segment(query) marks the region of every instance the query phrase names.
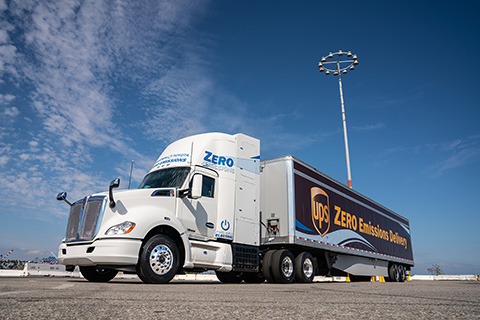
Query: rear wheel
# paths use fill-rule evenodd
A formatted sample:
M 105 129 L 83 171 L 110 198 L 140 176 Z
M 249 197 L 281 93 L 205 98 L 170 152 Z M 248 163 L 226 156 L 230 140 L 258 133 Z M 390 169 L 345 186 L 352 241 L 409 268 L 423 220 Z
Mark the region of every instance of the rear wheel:
M 155 235 L 146 242 L 143 248 L 137 268 L 138 275 L 145 283 L 158 284 L 167 283 L 173 279 L 179 268 L 179 251 L 177 245 L 170 237 L 163 235 Z
M 220 282 L 221 281 L 223 283 L 241 283 L 243 279 L 243 274 L 240 272 L 216 272 L 216 275 Z
M 266 252 L 263 258 L 262 267 L 262 272 L 266 280 L 270 283 L 274 283 L 275 281 L 273 275 L 271 271 L 271 266 L 272 258 L 273 254 L 277 251 L 273 250 L 270 250 Z
M 295 278 L 297 282 L 305 283 L 309 283 L 313 281 L 315 274 L 313 258 L 311 254 L 307 252 L 301 252 L 295 259 Z
M 400 275 L 398 266 L 395 264 L 391 264 L 388 270 L 389 281 L 392 282 L 399 282 L 400 280 Z
M 94 266 L 80 266 L 80 271 L 84 277 L 86 279 L 91 282 L 107 282 L 111 280 L 117 275 L 118 271 L 112 269 L 98 268 Z
M 282 249 L 275 252 L 273 255 L 271 263 L 271 269 L 275 282 L 280 283 L 290 283 L 294 281 L 295 275 L 294 256 L 290 251 L 286 249 Z
M 398 265 L 399 278 L 399 282 L 404 282 L 406 279 L 406 271 L 404 266 L 400 265 Z

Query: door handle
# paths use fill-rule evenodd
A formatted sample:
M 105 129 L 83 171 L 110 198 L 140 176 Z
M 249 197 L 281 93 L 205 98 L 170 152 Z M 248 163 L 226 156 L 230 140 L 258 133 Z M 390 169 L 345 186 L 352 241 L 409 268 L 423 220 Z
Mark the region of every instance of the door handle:
M 210 222 L 208 222 L 204 225 L 207 225 L 205 226 L 211 229 L 215 228 L 214 227 L 214 224 Z

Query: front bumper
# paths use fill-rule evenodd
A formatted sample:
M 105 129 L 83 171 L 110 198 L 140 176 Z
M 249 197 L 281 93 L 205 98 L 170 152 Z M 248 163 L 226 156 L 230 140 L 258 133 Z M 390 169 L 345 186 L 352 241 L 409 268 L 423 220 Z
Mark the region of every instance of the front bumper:
M 99 239 L 92 243 L 84 244 L 69 244 L 63 243 L 59 246 L 58 259 L 59 263 L 65 265 L 89 266 L 102 265 L 136 265 L 138 260 L 138 255 L 143 241 L 135 239 Z

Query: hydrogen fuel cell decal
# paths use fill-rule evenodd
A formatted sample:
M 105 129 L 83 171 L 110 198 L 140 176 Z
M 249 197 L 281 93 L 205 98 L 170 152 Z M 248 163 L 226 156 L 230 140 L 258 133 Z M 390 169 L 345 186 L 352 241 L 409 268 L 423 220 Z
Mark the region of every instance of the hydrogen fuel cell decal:
M 224 219 L 226 220 L 222 220 L 220 224 L 221 228 L 221 230 L 216 230 L 214 237 L 217 238 L 227 239 L 232 240 L 233 238 L 233 234 L 231 230 L 230 231 L 231 224 L 228 220 Z
M 259 174 L 260 170 L 259 162 L 259 156 L 255 156 L 248 159 L 222 155 L 216 154 L 210 151 L 206 150 L 203 156 L 202 166 L 207 167 L 213 169 L 217 171 L 221 171 L 231 173 L 235 173 L 235 167 L 257 174 Z
M 376 252 L 409 260 L 413 260 L 413 255 L 409 230 L 408 221 L 402 221 L 400 216 L 397 220 L 394 213 L 365 198 L 354 198 L 358 195 L 346 188 L 334 185 L 326 178 L 296 163 L 295 170 L 302 171 L 295 175 L 294 181 L 295 191 L 295 205 L 296 223 L 295 227 L 297 235 L 307 236 L 312 239 L 325 242 L 349 247 L 370 252 Z
M 190 154 L 186 153 L 177 153 L 175 154 L 171 154 L 161 157 L 156 161 L 151 170 L 161 167 L 165 165 L 181 163 L 187 164 L 189 160 L 190 156 Z
M 231 173 L 235 173 L 235 169 L 234 168 L 235 162 L 233 157 L 226 157 L 228 156 L 213 154 L 215 153 L 206 150 L 203 159 L 202 166 L 207 167 L 213 169 L 217 171 L 221 171 Z

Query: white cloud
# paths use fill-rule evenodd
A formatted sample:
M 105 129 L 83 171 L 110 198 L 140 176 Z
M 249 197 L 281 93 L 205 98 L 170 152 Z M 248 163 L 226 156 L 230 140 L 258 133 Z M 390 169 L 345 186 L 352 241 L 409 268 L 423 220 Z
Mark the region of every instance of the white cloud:
M 11 108 L 6 107 L 3 113 L 5 116 L 13 118 L 19 115 L 20 113 L 19 109 L 15 107 L 9 107 Z
M 10 102 L 14 100 L 15 98 L 15 96 L 10 94 L 5 94 L 7 95 L 0 94 L 0 104 L 5 104 Z
M 15 60 L 16 56 L 16 47 L 11 45 L 0 45 L 0 74 L 6 71 L 10 71 L 14 72 L 14 71 L 11 66 Z
M 5 155 L 0 155 L 0 166 L 5 166 L 9 159 L 9 157 Z
M 3 11 L 7 9 L 8 7 L 6 3 L 6 0 L 0 0 L 0 11 Z
M 476 163 L 480 161 L 480 136 L 471 136 L 464 139 L 457 139 L 441 143 L 405 147 L 401 146 L 393 147 L 375 156 L 376 162 L 381 162 L 390 161 L 402 157 L 414 155 L 418 160 L 418 157 L 425 156 L 429 159 L 436 159 L 428 165 L 427 170 L 432 177 L 437 177 L 447 173 L 451 170 Z
M 159 103 L 149 109 L 150 117 L 145 125 L 146 132 L 157 140 L 170 141 L 186 136 L 204 131 L 204 118 L 208 104 L 209 98 L 212 92 L 209 80 L 198 76 L 195 72 L 190 72 L 187 66 L 178 69 L 176 68 L 171 70 L 163 77 L 152 83 L 148 86 L 144 92 L 145 95 L 154 96 Z
M 384 128 L 387 126 L 383 123 L 378 123 L 376 124 L 371 124 L 360 126 L 353 126 L 352 129 L 356 131 L 372 131 Z
M 26 115 L 15 120 L 27 124 L 23 132 L 10 121 L 8 128 L 0 130 L 0 148 L 2 139 L 13 143 L 0 154 L 0 165 L 7 170 L 0 170 L 0 210 L 16 208 L 16 212 L 30 212 L 34 218 L 41 219 L 64 215 L 68 212 L 55 201 L 54 196 L 59 191 L 72 190 L 68 198 L 76 199 L 90 193 L 104 190 L 111 178 L 109 173 L 91 169 L 106 152 L 122 155 L 111 160 L 118 164 L 110 169 L 124 174 L 125 157 L 136 159 L 134 174 L 137 180 L 149 169 L 156 156 L 146 156 L 133 148 L 129 128 L 147 112 L 146 117 L 150 118 L 151 114 L 166 114 L 168 122 L 158 117 L 152 124 L 167 127 L 178 122 L 180 129 L 199 130 L 206 103 L 197 99 L 208 93 L 211 83 L 202 66 L 202 59 L 189 41 L 184 41 L 196 16 L 202 14 L 206 2 L 174 1 L 150 1 L 144 2 L 120 1 L 49 1 L 26 0 L 8 3 L 13 25 L 0 21 L 0 81 L 9 80 L 7 76 L 13 76 L 18 83 L 25 83 L 33 91 L 0 95 L 0 104 L 8 104 L 19 96 L 23 99 L 31 98 L 30 110 L 9 106 L 1 115 L 11 117 Z M 137 99 L 139 118 L 134 121 L 122 112 L 121 90 L 115 87 L 125 85 L 148 89 L 129 99 Z M 199 121 L 181 123 L 184 115 L 178 116 L 177 108 L 199 113 Z M 151 96 L 155 103 L 142 104 L 141 98 Z M 0 2 L 0 10 L 6 10 L 6 2 Z M 22 36 L 13 38 L 14 31 Z
M 477 137 L 476 141 L 472 141 L 472 138 L 470 138 L 465 141 L 458 140 L 453 143 L 448 144 L 448 147 L 445 149 L 449 154 L 441 160 L 436 163 L 432 166 L 433 176 L 439 176 L 445 174 L 446 172 L 456 168 L 476 163 L 476 162 L 480 161 L 480 148 L 477 143 L 479 139 Z
M 16 46 L 12 45 L 10 42 L 10 38 L 8 32 L 14 29 L 13 25 L 9 23 L 5 12 L 8 8 L 6 1 L 0 1 L 0 83 L 4 82 L 1 77 L 6 73 L 17 76 L 17 71 L 14 65 L 16 61 L 18 55 Z

